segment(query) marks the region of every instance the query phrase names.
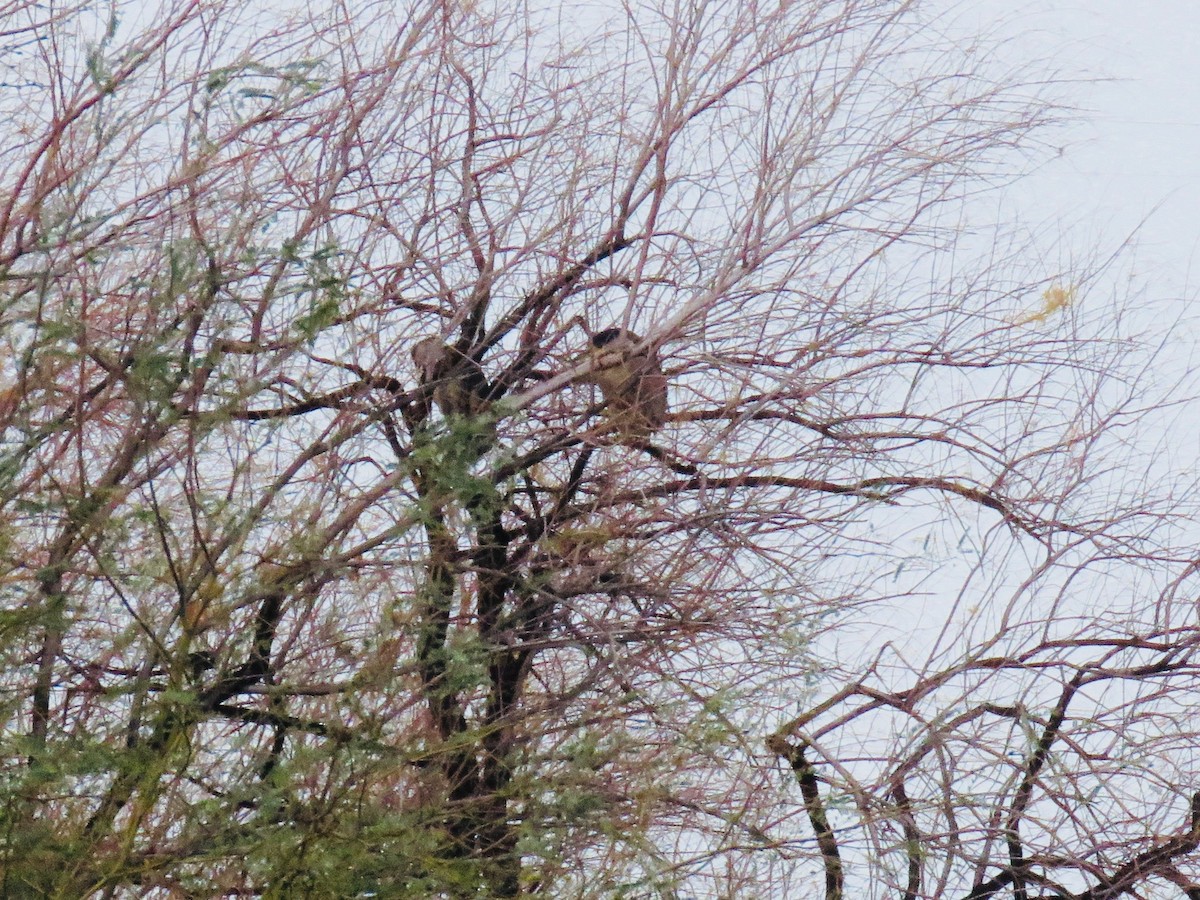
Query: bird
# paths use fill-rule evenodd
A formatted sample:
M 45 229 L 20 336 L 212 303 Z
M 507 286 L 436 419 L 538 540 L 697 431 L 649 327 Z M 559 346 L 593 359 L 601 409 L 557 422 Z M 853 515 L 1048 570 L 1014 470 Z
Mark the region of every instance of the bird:
M 421 383 L 433 385 L 432 399 L 444 415 L 472 417 L 484 413 L 489 407 L 488 397 L 489 386 L 478 361 L 449 345 L 437 336 L 428 336 L 418 341 L 411 349 L 411 356 L 418 369 Z
M 627 328 L 613 327 L 600 331 L 591 338 L 588 353 L 593 367 L 586 379 L 599 387 L 605 402 L 605 413 L 619 435 L 636 439 L 647 439 L 664 424 L 668 413 L 667 380 L 656 352 L 641 346 L 642 338 Z

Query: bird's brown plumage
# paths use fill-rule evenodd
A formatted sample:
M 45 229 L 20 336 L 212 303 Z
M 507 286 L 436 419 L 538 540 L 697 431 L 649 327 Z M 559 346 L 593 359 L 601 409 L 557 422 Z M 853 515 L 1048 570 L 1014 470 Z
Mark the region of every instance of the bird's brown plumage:
M 474 416 L 485 412 L 488 407 L 487 394 L 488 386 L 479 363 L 444 342 L 439 337 L 429 336 L 417 342 L 411 350 L 412 357 L 419 371 L 421 383 L 433 385 L 432 399 L 444 415 Z
M 665 423 L 668 411 L 667 393 L 668 383 L 657 354 L 652 350 L 638 346 L 643 342 L 637 334 L 625 328 L 608 328 L 594 335 L 591 340 L 589 354 L 594 367 L 588 378 L 599 387 L 605 401 L 605 411 L 618 433 L 631 437 L 647 438 Z

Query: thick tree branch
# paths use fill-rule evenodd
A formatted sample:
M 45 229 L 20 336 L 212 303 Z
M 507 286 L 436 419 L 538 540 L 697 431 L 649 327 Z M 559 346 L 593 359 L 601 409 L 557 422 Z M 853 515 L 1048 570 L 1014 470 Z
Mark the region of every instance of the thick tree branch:
M 801 790 L 806 812 L 816 837 L 825 871 L 825 900 L 842 900 L 844 893 L 844 870 L 836 838 L 830 825 L 819 791 L 819 784 L 815 769 L 806 759 L 803 746 L 795 746 L 789 743 L 783 735 L 776 733 L 767 738 L 768 750 L 788 762 L 795 774 Z

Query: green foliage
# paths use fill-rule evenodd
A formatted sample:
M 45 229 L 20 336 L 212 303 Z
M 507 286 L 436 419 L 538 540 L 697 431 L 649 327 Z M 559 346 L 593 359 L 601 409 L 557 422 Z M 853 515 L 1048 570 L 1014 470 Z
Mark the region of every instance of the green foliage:
M 443 680 L 447 691 L 455 694 L 462 693 L 469 693 L 488 683 L 487 666 L 490 655 L 489 649 L 484 646 L 477 633 L 470 631 L 460 630 L 453 633 L 444 651 L 442 651 L 444 666 Z
M 35 819 L 27 812 L 16 817 L 11 807 L 0 808 L 0 895 L 9 898 L 34 898 L 54 896 L 55 884 L 64 868 L 72 865 L 85 852 L 80 843 L 67 836 L 51 822 Z
M 312 340 L 322 331 L 334 322 L 338 316 L 339 308 L 337 296 L 326 287 L 320 292 L 314 291 L 310 298 L 308 310 L 295 321 L 295 329 L 307 340 Z
M 298 245 L 286 242 L 282 249 L 284 259 L 299 264 L 302 268 L 302 275 L 295 289 L 297 295 L 305 299 L 308 308 L 294 321 L 293 326 L 305 340 L 311 341 L 337 320 L 346 291 L 344 278 L 335 271 L 331 264 L 339 254 L 338 248 L 332 244 L 319 247 L 306 256 L 301 254 Z
M 4 747 L 11 765 L 0 770 L 0 881 L 0 897 L 32 897 L 55 896 L 56 881 L 88 858 L 89 846 L 78 828 L 79 821 L 47 814 L 47 802 L 74 795 L 81 787 L 135 762 L 136 755 L 123 748 L 101 740 L 72 740 L 43 744 L 28 738 L 17 738 Z M 16 764 L 16 758 L 24 759 L 24 764 Z
M 492 515 L 502 502 L 502 497 L 489 472 L 475 472 L 475 464 L 495 440 L 495 426 L 489 415 L 473 416 L 449 416 L 438 428 L 423 428 L 417 433 L 409 463 L 414 469 L 423 473 L 429 485 L 429 495 L 433 502 L 441 503 L 449 499 L 457 506 L 471 511 L 474 516 L 482 519 Z
M 110 93 L 115 86 L 112 75 L 112 67 L 105 54 L 115 37 L 120 20 L 114 7 L 108 17 L 105 31 L 99 43 L 88 48 L 85 59 L 87 71 L 95 86 L 101 93 Z
M 280 65 L 271 65 L 260 62 L 248 62 L 217 68 L 208 74 L 204 86 L 210 101 L 233 85 L 241 83 L 237 90 L 237 96 L 248 99 L 285 100 L 296 95 L 309 96 L 319 90 L 325 83 L 325 79 L 319 76 L 321 65 L 320 60 L 308 58 Z

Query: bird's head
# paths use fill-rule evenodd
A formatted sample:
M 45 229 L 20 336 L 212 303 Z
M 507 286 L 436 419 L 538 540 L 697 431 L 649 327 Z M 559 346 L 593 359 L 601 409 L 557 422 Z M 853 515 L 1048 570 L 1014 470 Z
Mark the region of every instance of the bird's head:
M 641 339 L 637 334 L 627 329 L 619 327 L 611 327 L 603 330 L 591 337 L 591 344 L 594 350 L 605 351 L 626 351 L 640 343 Z
M 596 369 L 604 369 L 620 365 L 630 357 L 634 348 L 641 343 L 641 338 L 635 333 L 622 327 L 614 327 L 600 331 L 591 337 L 589 353 Z

